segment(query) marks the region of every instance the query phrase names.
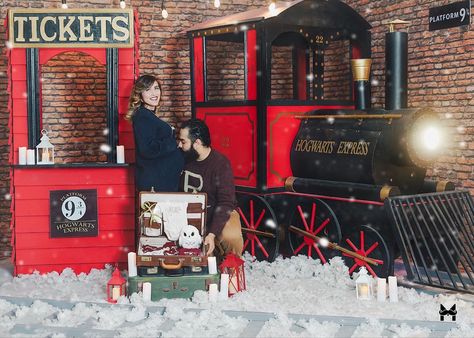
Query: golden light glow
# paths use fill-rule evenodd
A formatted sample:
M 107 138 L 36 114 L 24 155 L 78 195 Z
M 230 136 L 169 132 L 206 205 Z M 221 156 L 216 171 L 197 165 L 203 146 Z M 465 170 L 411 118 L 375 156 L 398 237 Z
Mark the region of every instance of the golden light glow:
M 419 165 L 427 164 L 433 162 L 440 156 L 446 141 L 439 120 L 433 116 L 425 115 L 426 116 L 421 116 L 414 122 L 409 144 L 410 158 Z
M 427 126 L 422 132 L 422 142 L 424 147 L 429 151 L 434 151 L 439 148 L 441 141 L 441 135 L 439 129 L 433 126 Z

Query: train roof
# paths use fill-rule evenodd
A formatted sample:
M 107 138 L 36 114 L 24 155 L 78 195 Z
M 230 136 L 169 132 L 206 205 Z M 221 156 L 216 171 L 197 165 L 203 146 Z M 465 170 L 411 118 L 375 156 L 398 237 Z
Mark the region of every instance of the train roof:
M 268 6 L 226 16 L 201 23 L 190 28 L 185 32 L 189 33 L 211 29 L 218 29 L 224 27 L 260 22 L 264 24 L 276 24 L 302 26 L 326 29 L 345 29 L 351 31 L 367 30 L 373 27 L 367 21 L 348 5 L 338 0 L 296 0 L 294 1 L 277 3 L 274 11 L 270 11 Z

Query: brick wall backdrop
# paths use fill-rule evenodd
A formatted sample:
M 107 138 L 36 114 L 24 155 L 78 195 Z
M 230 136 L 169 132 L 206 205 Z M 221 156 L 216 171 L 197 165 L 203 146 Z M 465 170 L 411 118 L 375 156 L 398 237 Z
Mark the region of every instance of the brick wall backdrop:
M 373 106 L 382 106 L 384 102 L 384 35 L 387 29 L 381 22 L 398 18 L 411 21 L 409 43 L 409 107 L 431 106 L 439 112 L 452 131 L 448 154 L 432 167 L 429 173 L 439 179 L 449 178 L 455 182 L 458 188 L 469 188 L 474 195 L 474 71 L 474 32 L 463 28 L 453 28 L 431 32 L 428 31 L 428 7 L 449 4 L 451 0 L 434 1 L 430 0 L 346 0 L 352 6 L 372 24 L 373 68 Z M 169 122 L 175 123 L 190 115 L 189 43 L 182 31 L 205 20 L 269 4 L 264 0 L 222 0 L 220 9 L 214 9 L 213 1 L 203 0 L 165 1 L 169 16 L 167 20 L 162 19 L 160 12 L 161 0 L 132 0 L 132 6 L 137 9 L 141 25 L 140 48 L 140 73 L 157 73 L 162 80 L 164 93 L 160 111 Z M 0 45 L 2 49 L 0 56 L 0 200 L 0 257 L 10 255 L 9 209 L 8 120 L 6 87 L 7 89 L 5 46 L 5 27 L 0 25 Z M 33 8 L 60 7 L 60 1 L 16 0 L 0 0 L 0 18 L 5 19 L 8 8 L 28 7 Z M 118 7 L 119 0 L 68 0 L 70 6 L 91 8 Z
M 106 67 L 89 55 L 78 52 L 67 52 L 55 56 L 41 67 L 42 89 L 42 128 L 49 131 L 50 142 L 55 146 L 55 163 L 78 163 L 107 161 L 107 154 L 101 150 L 100 146 L 107 143 L 106 129 L 107 125 L 106 118 Z
M 206 59 L 207 64 L 207 68 L 206 77 L 207 75 L 208 100 L 244 100 L 245 96 L 244 69 L 245 71 L 244 56 L 244 52 L 243 33 L 241 41 L 230 42 L 206 40 L 206 51 L 210 57 Z

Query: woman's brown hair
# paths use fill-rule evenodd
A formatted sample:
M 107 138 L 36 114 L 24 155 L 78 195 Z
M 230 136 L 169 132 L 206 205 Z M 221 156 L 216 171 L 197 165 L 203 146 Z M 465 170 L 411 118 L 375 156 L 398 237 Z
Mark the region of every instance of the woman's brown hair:
M 142 100 L 141 93 L 146 90 L 150 88 L 156 80 L 161 92 L 161 84 L 156 76 L 150 75 L 141 75 L 135 82 L 132 89 L 129 100 L 129 107 L 124 119 L 131 121 L 133 116 L 135 112 L 140 106 L 142 104 Z

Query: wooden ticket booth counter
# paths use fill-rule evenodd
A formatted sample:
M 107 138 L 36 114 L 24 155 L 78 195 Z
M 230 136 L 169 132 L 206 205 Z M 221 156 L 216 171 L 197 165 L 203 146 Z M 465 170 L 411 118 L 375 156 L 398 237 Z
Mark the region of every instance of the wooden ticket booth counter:
M 124 120 L 128 105 L 128 99 L 137 69 L 135 30 L 137 26 L 132 9 L 13 9 L 9 11 L 9 32 L 11 47 L 8 52 L 10 131 L 10 153 L 12 257 L 16 274 L 31 273 L 36 270 L 43 273 L 71 268 L 77 273 L 88 272 L 93 268 L 103 268 L 105 264 L 118 264 L 123 267 L 127 260 L 127 253 L 134 250 L 135 209 L 134 168 L 128 164 L 134 162 L 134 145 L 131 124 Z M 56 155 L 53 164 L 38 164 L 31 156 L 40 142 L 43 130 L 47 130 Z M 117 163 L 117 145 L 123 145 L 125 150 L 125 163 Z M 95 68 L 101 69 L 103 75 L 100 80 L 94 80 Z M 25 148 L 31 149 L 25 164 Z

